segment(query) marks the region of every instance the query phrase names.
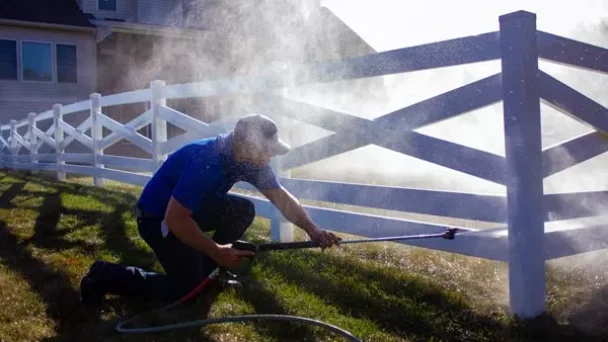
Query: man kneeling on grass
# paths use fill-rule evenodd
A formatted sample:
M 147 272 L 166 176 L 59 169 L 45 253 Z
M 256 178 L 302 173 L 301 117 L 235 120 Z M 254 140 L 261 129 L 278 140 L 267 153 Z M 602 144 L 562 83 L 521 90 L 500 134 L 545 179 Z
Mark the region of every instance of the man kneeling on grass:
M 99 304 L 105 294 L 112 294 L 149 299 L 176 300 L 189 293 L 198 285 L 219 265 L 227 269 L 236 268 L 242 256 L 252 256 L 252 252 L 232 249 L 231 244 L 242 237 L 256 215 L 252 201 L 227 193 L 237 181 L 248 181 L 264 194 L 281 212 L 287 219 L 302 229 L 324 249 L 340 242 L 335 235 L 316 226 L 296 199 L 281 186 L 269 165 L 271 157 L 287 154 L 291 147 L 278 138 L 278 128 L 274 121 L 263 115 L 251 114 L 240 119 L 232 132 L 193 142 L 182 147 L 168 157 L 144 188 L 137 204 L 137 221 L 139 234 L 152 249 L 164 270 L 164 274 L 147 272 L 140 268 L 96 260 L 81 281 L 81 296 L 84 304 Z M 235 280 L 236 276 L 225 271 L 219 287 L 228 280 Z M 208 238 L 202 231 L 214 231 L 213 239 Z

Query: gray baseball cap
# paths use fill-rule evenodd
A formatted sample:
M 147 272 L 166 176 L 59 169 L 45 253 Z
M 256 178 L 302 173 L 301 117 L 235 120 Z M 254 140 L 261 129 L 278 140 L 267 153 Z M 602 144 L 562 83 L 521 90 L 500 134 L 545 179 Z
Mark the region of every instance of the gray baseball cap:
M 266 116 L 259 114 L 250 114 L 244 116 L 238 120 L 234 127 L 233 134 L 234 138 L 239 141 L 254 145 L 271 151 L 277 155 L 283 155 L 289 152 L 291 149 L 290 145 L 289 145 L 278 137 L 278 126 L 273 120 Z

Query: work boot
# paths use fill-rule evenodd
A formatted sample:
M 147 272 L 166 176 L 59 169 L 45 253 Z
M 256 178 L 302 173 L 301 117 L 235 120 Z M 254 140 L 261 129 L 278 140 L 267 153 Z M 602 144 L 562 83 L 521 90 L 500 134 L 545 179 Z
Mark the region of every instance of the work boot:
M 101 278 L 101 272 L 105 262 L 97 260 L 92 264 L 87 273 L 82 279 L 80 285 L 81 300 L 83 304 L 96 306 L 100 304 L 103 297 L 107 292 L 103 288 Z

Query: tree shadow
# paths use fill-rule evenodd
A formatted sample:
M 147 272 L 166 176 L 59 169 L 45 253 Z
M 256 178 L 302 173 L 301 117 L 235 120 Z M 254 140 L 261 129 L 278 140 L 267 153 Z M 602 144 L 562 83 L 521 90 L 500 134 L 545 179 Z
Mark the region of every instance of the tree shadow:
M 473 331 L 484 335 L 474 337 L 492 341 L 517 340 L 533 341 L 538 340 L 564 341 L 577 340 L 590 340 L 591 336 L 573 327 L 560 324 L 551 317 L 542 316 L 534 320 L 515 321 L 507 323 L 491 317 L 477 314 L 463 302 L 428 282 L 402 279 L 385 271 L 364 268 L 335 255 L 310 251 L 284 251 L 285 255 L 267 255 L 257 258 L 267 270 L 294 281 L 305 290 L 313 293 L 351 317 L 368 319 L 374 322 L 383 330 L 406 339 L 411 338 L 425 340 L 433 338 L 445 341 L 458 341 L 471 340 Z

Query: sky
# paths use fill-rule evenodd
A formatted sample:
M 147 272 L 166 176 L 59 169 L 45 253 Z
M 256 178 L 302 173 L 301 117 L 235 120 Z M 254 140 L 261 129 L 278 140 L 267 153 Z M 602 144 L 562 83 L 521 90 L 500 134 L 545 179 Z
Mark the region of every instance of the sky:
M 378 52 L 484 33 L 499 30 L 499 16 L 522 9 L 537 14 L 537 29 L 599 46 L 608 47 L 608 36 L 600 34 L 597 26 L 603 18 L 608 18 L 608 1 L 592 0 L 562 1 L 536 0 L 483 1 L 475 0 L 450 1 L 444 0 L 409 1 L 403 0 L 323 0 L 321 4 L 330 10 Z M 425 71 L 382 76 L 388 99 L 370 103 L 358 98 L 339 101 L 332 97 L 323 96 L 323 85 L 316 94 L 305 100 L 311 103 L 365 118 L 372 119 L 477 80 L 500 72 L 500 60 Z M 370 166 L 383 165 L 381 171 L 386 175 L 402 179 L 411 177 L 412 185 L 441 190 L 492 193 L 506 193 L 503 186 L 372 145 L 328 160 L 317 162 L 314 166 L 330 170 L 367 173 Z M 415 131 L 498 155 L 504 156 L 504 133 L 502 115 L 502 102 Z M 606 154 L 545 179 L 545 193 L 608 189 L 608 180 L 602 173 L 608 161 Z M 571 86 L 604 106 L 608 106 L 608 96 L 604 95 L 608 86 L 608 78 L 604 75 L 561 66 L 540 60 L 539 65 L 542 70 Z M 541 109 L 543 149 L 588 132 L 593 129 L 543 104 Z M 430 179 L 425 184 L 412 182 L 417 179 Z M 566 153 L 562 158 L 570 157 Z
M 520 10 L 530 11 L 537 14 L 537 28 L 557 34 L 566 35 L 579 26 L 596 24 L 603 17 L 608 17 L 608 1 L 594 0 L 578 0 L 574 1 L 554 0 L 512 0 L 506 1 L 472 0 L 428 0 L 422 1 L 388 0 L 323 0 L 322 5 L 328 8 L 379 52 L 398 48 L 498 30 L 499 26 L 498 16 Z

